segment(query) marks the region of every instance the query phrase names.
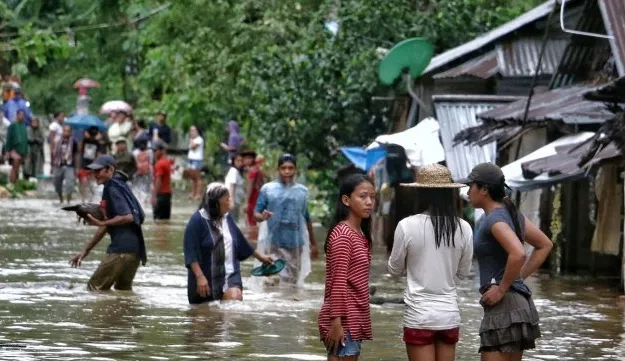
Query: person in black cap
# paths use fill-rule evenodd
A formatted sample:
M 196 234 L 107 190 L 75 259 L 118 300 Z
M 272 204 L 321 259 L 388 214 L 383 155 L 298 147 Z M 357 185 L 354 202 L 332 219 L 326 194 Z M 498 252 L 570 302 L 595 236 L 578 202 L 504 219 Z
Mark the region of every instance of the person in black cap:
M 82 261 L 104 236 L 108 232 L 111 238 L 111 242 L 100 264 L 88 282 L 88 289 L 93 290 L 108 290 L 113 286 L 118 290 L 130 290 L 140 262 L 145 266 L 146 260 L 146 252 L 144 239 L 141 227 L 145 217 L 143 210 L 124 180 L 115 173 L 117 164 L 116 159 L 109 155 L 100 155 L 87 167 L 94 172 L 97 183 L 104 185 L 101 206 L 107 219 L 100 221 L 89 215 L 90 224 L 99 227 L 92 239 L 88 242 L 83 250 L 70 259 L 70 264 L 74 267 L 79 267 Z
M 552 248 L 552 242 L 546 235 L 520 212 L 506 194 L 505 176 L 499 167 L 491 163 L 483 163 L 475 166 L 467 178 L 459 181 L 470 186 L 468 194 L 469 201 L 474 208 L 483 208 L 485 215 L 475 231 L 474 250 L 479 265 L 481 302 L 484 308 L 484 314 L 480 330 L 480 352 L 483 358 L 490 360 L 509 360 L 509 355 L 514 354 L 514 359 L 520 360 L 524 351 L 535 347 L 535 340 L 541 336 L 539 325 L 539 317 L 533 301 L 531 290 L 523 281 L 534 273 L 547 258 Z M 535 248 L 527 258 L 523 245 L 526 241 Z M 514 318 L 515 323 L 509 322 Z
M 295 182 L 296 168 L 296 159 L 294 155 L 287 153 L 278 158 L 278 168 L 279 178 L 262 186 L 256 205 L 254 216 L 260 224 L 258 242 L 259 252 L 271 255 L 276 259 L 282 259 L 286 261 L 287 265 L 280 275 L 283 282 L 300 285 L 310 272 L 310 260 L 317 257 L 317 247 L 313 232 L 312 222 L 307 209 L 308 205 L 308 189 L 303 185 Z

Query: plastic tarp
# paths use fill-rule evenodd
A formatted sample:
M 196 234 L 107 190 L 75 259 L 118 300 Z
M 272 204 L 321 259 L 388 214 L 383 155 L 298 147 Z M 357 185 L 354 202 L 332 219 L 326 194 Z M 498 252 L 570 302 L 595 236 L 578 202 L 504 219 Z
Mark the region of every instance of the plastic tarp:
M 522 173 L 521 165 L 526 162 L 546 157 L 552 156 L 557 154 L 556 147 L 577 144 L 586 140 L 595 135 L 593 132 L 582 132 L 577 134 L 562 137 L 555 141 L 546 145 L 527 155 L 503 167 L 502 170 L 505 176 L 508 186 L 517 191 L 527 191 L 544 187 L 550 186 L 550 185 L 583 177 L 583 174 L 553 176 L 553 178 L 547 174 L 542 174 L 530 180 L 525 178 Z
M 445 153 L 439 137 L 439 126 L 438 121 L 431 117 L 423 120 L 413 127 L 409 129 L 399 133 L 383 135 L 378 136 L 372 144 L 366 149 L 373 149 L 379 147 L 379 144 L 395 144 L 403 147 L 411 166 L 419 167 L 440 162 L 445 160 Z
M 369 149 L 365 149 L 358 147 L 343 147 L 339 149 L 349 160 L 353 164 L 358 168 L 366 172 L 368 172 L 371 167 L 381 159 L 385 157 L 387 153 L 386 150 L 379 147 Z

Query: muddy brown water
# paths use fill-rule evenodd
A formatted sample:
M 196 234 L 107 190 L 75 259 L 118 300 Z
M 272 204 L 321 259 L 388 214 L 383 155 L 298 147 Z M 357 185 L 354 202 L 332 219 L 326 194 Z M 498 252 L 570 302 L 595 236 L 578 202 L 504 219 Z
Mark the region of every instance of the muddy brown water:
M 324 260 L 313 262 L 313 272 L 304 288 L 256 287 L 248 278 L 252 263 L 247 261 L 242 264 L 245 285 L 244 302 L 189 307 L 186 297 L 186 270 L 183 265 L 182 236 L 187 219 L 194 209 L 190 204 L 175 204 L 173 220 L 166 224 L 156 224 L 148 218 L 145 229 L 149 254 L 148 266 L 139 268 L 133 292 L 88 292 L 84 286 L 109 243 L 106 237 L 78 269 L 70 268 L 68 261 L 94 232 L 94 228 L 77 224 L 75 218 L 47 200 L 1 200 L 0 205 L 0 360 L 173 360 L 196 359 L 225 360 L 233 357 L 238 360 L 325 360 L 324 349 L 318 338 L 316 320 L 323 296 Z M 544 275 L 529 280 L 542 321 L 543 336 L 536 349 L 527 353 L 524 360 L 625 360 L 625 319 L 623 309 L 616 306 L 617 290 L 615 284 L 579 279 L 550 279 Z M 362 360 L 406 360 L 405 351 L 401 338 L 402 304 L 372 305 L 374 340 L 363 344 Z M 478 329 L 481 312 L 477 299 L 477 276 L 459 283 L 459 295 L 463 322 L 457 352 L 457 360 L 477 360 Z M 381 246 L 374 251 L 371 282 L 378 288 L 377 296 L 399 297 L 403 289 L 403 282 L 391 279 L 386 272 L 386 254 Z

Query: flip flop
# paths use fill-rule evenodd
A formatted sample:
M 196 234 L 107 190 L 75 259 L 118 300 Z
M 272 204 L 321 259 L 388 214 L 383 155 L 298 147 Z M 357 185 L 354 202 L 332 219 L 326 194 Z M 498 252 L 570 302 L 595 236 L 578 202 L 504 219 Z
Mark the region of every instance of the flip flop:
M 277 259 L 271 264 L 266 266 L 262 265 L 251 270 L 251 274 L 254 276 L 270 276 L 278 273 L 282 271 L 286 265 L 285 261 L 281 259 Z

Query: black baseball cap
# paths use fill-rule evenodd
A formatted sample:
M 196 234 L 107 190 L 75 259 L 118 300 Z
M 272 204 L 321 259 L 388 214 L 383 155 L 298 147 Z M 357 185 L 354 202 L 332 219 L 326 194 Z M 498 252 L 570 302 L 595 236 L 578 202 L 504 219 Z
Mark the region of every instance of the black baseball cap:
M 481 163 L 474 167 L 466 178 L 457 180 L 458 183 L 469 184 L 473 183 L 477 183 L 489 185 L 501 185 L 509 188 L 505 183 L 505 176 L 500 167 L 492 163 Z
M 117 161 L 112 156 L 108 155 L 99 155 L 93 162 L 87 166 L 88 169 L 95 170 L 99 170 L 107 167 L 111 167 L 115 168 L 117 165 Z

